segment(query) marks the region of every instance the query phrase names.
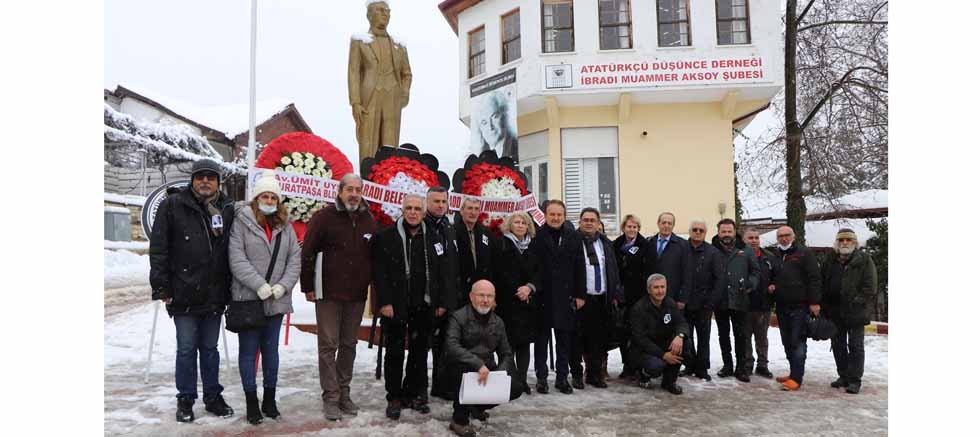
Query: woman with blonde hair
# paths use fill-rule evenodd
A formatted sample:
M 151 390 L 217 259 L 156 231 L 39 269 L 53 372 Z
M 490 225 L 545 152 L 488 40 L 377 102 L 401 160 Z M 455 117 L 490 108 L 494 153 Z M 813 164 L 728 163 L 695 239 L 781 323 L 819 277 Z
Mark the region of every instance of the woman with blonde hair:
M 613 243 L 618 263 L 620 277 L 626 299 L 626 309 L 631 308 L 634 303 L 646 295 L 646 279 L 644 275 L 644 255 L 647 243 L 647 239 L 640 233 L 641 223 L 639 216 L 628 214 L 623 218 L 620 228 L 623 232 Z M 622 356 L 624 365 L 620 378 L 631 378 L 635 374 L 634 369 L 627 365 L 630 354 L 630 335 L 624 333 L 623 340 L 620 344 L 620 352 Z
M 255 182 L 251 200 L 236 203 L 236 216 L 231 232 L 229 248 L 229 263 L 233 278 L 232 301 L 261 301 L 265 317 L 264 326 L 239 331 L 239 370 L 246 398 L 247 420 L 254 425 L 261 423 L 264 416 L 273 419 L 280 417 L 275 398 L 279 362 L 278 347 L 279 335 L 284 315 L 293 312 L 291 291 L 300 277 L 300 249 L 295 232 L 288 220 L 287 212 L 282 202 L 280 186 L 272 170 L 268 170 Z M 261 354 L 264 392 L 260 412 L 256 383 L 256 356 L 260 350 Z
M 534 223 L 526 212 L 515 212 L 506 218 L 501 227 L 504 237 L 497 240 L 493 277 L 496 288 L 497 314 L 504 320 L 509 342 L 515 354 L 517 367 L 517 374 L 524 386 L 524 393 L 530 394 L 531 390 L 526 380 L 530 357 L 530 346 L 537 333 L 537 304 L 531 282 L 536 263 L 527 249 L 535 233 Z M 547 344 L 534 346 L 547 348 Z

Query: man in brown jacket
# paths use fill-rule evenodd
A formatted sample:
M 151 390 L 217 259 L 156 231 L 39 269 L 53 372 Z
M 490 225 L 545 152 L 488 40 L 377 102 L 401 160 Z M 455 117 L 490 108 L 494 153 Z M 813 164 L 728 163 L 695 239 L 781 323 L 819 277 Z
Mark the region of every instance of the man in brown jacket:
M 329 205 L 314 215 L 308 225 L 302 249 L 301 287 L 308 301 L 315 302 L 318 331 L 319 372 L 324 416 L 327 420 L 339 420 L 342 414 L 357 415 L 358 407 L 349 397 L 357 340 L 356 335 L 363 315 L 368 288 L 371 280 L 370 239 L 378 228 L 362 196 L 363 180 L 351 172 L 340 180 L 338 197 L 333 205 Z M 318 267 L 318 257 L 322 252 L 322 257 Z M 315 277 L 318 269 L 321 277 Z

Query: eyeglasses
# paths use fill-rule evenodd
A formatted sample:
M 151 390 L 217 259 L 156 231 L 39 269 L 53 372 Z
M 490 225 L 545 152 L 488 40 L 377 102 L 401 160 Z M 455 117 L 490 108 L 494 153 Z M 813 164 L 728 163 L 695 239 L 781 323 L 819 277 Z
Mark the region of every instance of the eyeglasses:
M 777 237 L 780 238 L 787 238 L 792 237 L 792 234 L 777 234 Z
M 216 180 L 218 179 L 218 175 L 213 173 L 197 173 L 199 174 L 195 174 L 193 178 L 196 180 L 206 180 L 204 179 L 212 180 Z
M 703 229 L 693 228 L 689 231 L 692 233 L 703 233 L 707 230 Z

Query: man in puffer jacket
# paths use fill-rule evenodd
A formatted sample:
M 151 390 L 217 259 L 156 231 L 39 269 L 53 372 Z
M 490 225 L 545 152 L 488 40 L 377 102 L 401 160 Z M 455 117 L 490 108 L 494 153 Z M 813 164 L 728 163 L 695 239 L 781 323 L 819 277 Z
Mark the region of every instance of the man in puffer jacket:
M 823 290 L 823 309 L 837 327 L 837 334 L 831 338 L 833 352 L 839 378 L 830 385 L 835 388 L 846 388 L 847 393 L 856 394 L 860 391 L 864 369 L 864 326 L 870 323 L 870 316 L 877 290 L 877 271 L 872 258 L 866 253 L 859 251 L 859 245 L 856 233 L 848 228 L 842 228 L 837 233 L 833 252 L 822 266 Z
M 198 357 L 200 353 L 201 375 L 206 411 L 224 417 L 233 415 L 233 409 L 226 404 L 221 394 L 224 389 L 219 382 L 219 358 L 217 344 L 222 314 L 230 298 L 231 277 L 227 252 L 231 225 L 234 219 L 233 201 L 219 190 L 221 169 L 218 163 L 207 158 L 193 163 L 190 186 L 169 195 L 158 207 L 150 238 L 150 281 L 153 300 L 164 300 L 169 315 L 173 318 L 177 335 L 177 353 L 175 371 L 178 405 L 176 416 L 177 422 L 190 422 L 194 421 L 193 406 L 197 395 Z

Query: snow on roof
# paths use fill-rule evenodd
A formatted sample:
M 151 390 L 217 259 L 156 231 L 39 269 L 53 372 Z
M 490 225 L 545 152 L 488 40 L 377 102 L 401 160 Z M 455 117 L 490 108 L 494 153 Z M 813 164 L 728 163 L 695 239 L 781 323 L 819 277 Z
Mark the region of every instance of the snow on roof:
M 854 193 L 843 196 L 833 202 L 829 202 L 825 199 L 810 197 L 805 198 L 808 215 L 813 214 L 826 213 L 843 210 L 888 208 L 888 190 L 868 190 Z M 757 199 L 746 199 L 747 219 L 769 218 L 786 219 L 786 204 L 785 193 L 773 193 L 768 196 L 761 196 Z
M 832 219 L 834 220 L 812 221 L 805 222 L 806 241 L 806 245 L 810 247 L 833 247 L 836 237 L 837 232 L 842 228 L 849 228 L 855 231 L 858 237 L 859 245 L 864 246 L 869 238 L 875 235 L 868 227 L 865 219 Z M 760 244 L 764 246 L 776 245 L 776 229 L 760 235 Z M 871 219 L 875 221 L 880 219 Z
M 119 84 L 119 85 L 153 101 L 178 114 L 197 123 L 221 132 L 230 138 L 249 130 L 249 103 L 200 106 L 156 92 L 150 88 L 141 85 Z M 256 101 L 256 125 L 260 124 L 286 109 L 291 102 L 284 99 L 276 98 Z
M 142 206 L 146 203 L 146 198 L 142 196 L 134 195 L 127 195 L 114 193 L 104 192 L 104 201 L 123 204 L 125 205 Z

